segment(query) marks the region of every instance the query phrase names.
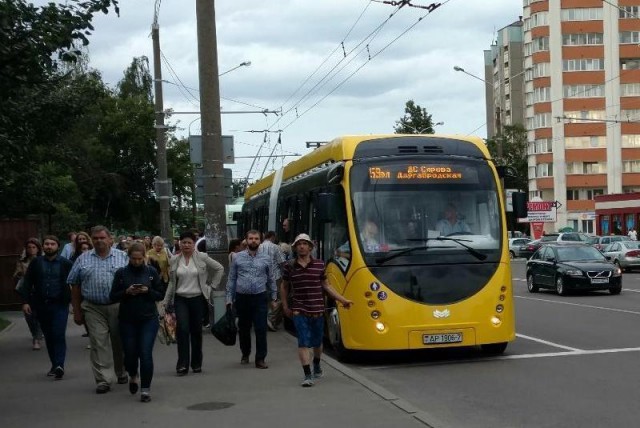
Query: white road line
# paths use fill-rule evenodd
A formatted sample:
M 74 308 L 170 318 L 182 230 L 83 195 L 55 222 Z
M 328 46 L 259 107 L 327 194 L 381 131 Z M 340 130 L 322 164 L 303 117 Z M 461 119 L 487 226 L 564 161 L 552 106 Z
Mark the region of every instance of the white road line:
M 521 334 L 516 334 L 516 336 L 525 339 L 533 341 L 554 347 L 567 350 L 567 351 L 578 352 L 583 351 L 583 350 L 576 348 L 571 347 L 562 345 L 552 342 L 537 338 Z
M 517 281 L 526 282 L 526 279 L 522 278 L 512 278 L 513 281 Z
M 563 352 L 537 353 L 535 354 L 521 354 L 487 357 L 446 361 L 439 361 L 418 363 L 376 366 L 359 367 L 362 370 L 373 370 L 396 369 L 444 364 L 449 363 L 453 364 L 466 363 L 478 363 L 501 360 L 513 360 L 556 357 L 564 357 L 583 356 L 604 354 L 634 352 L 640 352 L 640 346 L 633 348 L 618 348 L 594 350 L 582 350 Z
M 619 309 L 590 305 L 551 300 L 536 298 L 521 296 L 513 296 L 516 298 L 527 300 L 537 301 L 549 303 L 581 307 L 586 308 L 604 310 L 614 312 L 624 313 L 636 315 L 640 315 L 640 311 L 633 311 L 629 310 Z
M 632 289 L 623 288 L 623 291 L 629 292 L 633 292 L 640 293 L 640 290 Z

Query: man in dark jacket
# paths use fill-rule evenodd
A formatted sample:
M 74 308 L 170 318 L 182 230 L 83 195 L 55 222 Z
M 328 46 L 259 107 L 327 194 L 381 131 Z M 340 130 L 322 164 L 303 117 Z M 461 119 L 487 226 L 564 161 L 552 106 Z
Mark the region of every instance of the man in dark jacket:
M 55 380 L 63 379 L 66 353 L 66 330 L 71 296 L 69 287 L 66 281 L 73 264 L 69 260 L 58 255 L 59 241 L 57 237 L 48 234 L 43 241 L 43 247 L 44 255 L 37 258 L 30 264 L 24 278 L 23 310 L 26 314 L 30 314 L 33 308 L 36 313 L 44 335 L 49 358 L 51 362 L 51 368 L 46 376 L 54 376 Z

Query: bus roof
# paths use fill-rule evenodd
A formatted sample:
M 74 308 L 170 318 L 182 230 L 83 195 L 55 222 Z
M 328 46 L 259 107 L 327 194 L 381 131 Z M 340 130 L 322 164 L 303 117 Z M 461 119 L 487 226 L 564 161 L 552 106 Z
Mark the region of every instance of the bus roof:
M 382 134 L 378 135 L 349 135 L 336 138 L 327 144 L 323 145 L 298 159 L 286 165 L 283 172 L 283 180 L 293 177 L 318 166 L 328 163 L 351 160 L 357 146 L 360 142 L 367 141 L 403 137 L 452 139 L 468 141 L 474 144 L 489 158 L 489 153 L 483 140 L 478 137 L 458 135 L 418 134 Z M 245 200 L 249 200 L 253 196 L 273 186 L 274 172 L 268 176 L 258 181 L 247 188 L 245 194 Z

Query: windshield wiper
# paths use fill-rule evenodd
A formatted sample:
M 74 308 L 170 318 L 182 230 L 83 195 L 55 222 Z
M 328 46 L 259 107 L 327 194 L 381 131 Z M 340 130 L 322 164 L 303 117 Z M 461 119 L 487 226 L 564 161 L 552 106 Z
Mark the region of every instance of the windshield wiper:
M 440 241 L 451 241 L 455 242 L 467 250 L 473 256 L 482 261 L 486 259 L 487 255 L 478 251 L 471 247 L 463 243 L 463 241 L 468 242 L 473 242 L 469 240 L 446 237 L 438 237 L 436 238 L 411 238 L 406 241 L 417 241 L 426 243 L 433 240 Z M 377 258 L 375 263 L 381 264 L 398 257 L 420 249 L 439 248 L 451 248 L 449 247 L 433 247 L 425 245 L 421 246 L 402 248 L 393 250 L 394 253 L 386 256 Z

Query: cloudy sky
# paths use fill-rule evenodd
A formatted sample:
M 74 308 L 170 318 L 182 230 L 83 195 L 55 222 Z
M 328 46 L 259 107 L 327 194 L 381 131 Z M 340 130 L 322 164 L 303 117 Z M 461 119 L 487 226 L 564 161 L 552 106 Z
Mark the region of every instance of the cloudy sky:
M 424 9 L 404 7 L 388 19 L 398 7 L 367 0 L 217 0 L 216 5 L 219 69 L 221 73 L 249 60 L 252 66 L 239 68 L 219 78 L 223 111 L 255 110 L 263 108 L 288 112 L 281 116 L 257 114 L 222 114 L 223 135 L 234 135 L 236 156 L 255 156 L 265 134 L 242 132 L 252 130 L 282 130 L 282 146 L 275 149 L 276 154 L 306 153 L 305 141 L 326 141 L 344 134 L 391 133 L 396 120 L 402 116 L 405 102 L 411 98 L 433 115 L 434 122 L 443 122 L 437 132 L 486 135 L 483 83 L 453 69 L 457 65 L 478 76 L 483 74 L 483 52 L 495 38 L 495 31 L 518 19 L 522 12 L 522 0 L 448 0 L 416 24 L 428 11 Z M 162 0 L 159 15 L 161 49 L 166 59 L 162 78 L 175 83 L 164 85 L 165 107 L 178 111 L 199 111 L 195 0 Z M 153 57 L 150 30 L 153 19 L 155 0 L 120 0 L 120 18 L 112 13 L 95 19 L 95 31 L 90 40 L 90 65 L 101 72 L 105 81 L 111 85 L 116 84 L 134 56 Z M 198 115 L 174 115 L 171 120 L 179 136 L 184 136 L 200 132 Z M 252 179 L 259 178 L 265 168 L 267 172 L 295 158 L 287 157 L 265 163 L 267 159 L 259 159 L 251 174 Z M 235 179 L 248 176 L 251 159 L 238 159 L 233 167 Z M 279 138 L 271 133 L 262 154 L 269 154 Z M 412 0 L 415 5 L 430 5 L 429 0 Z M 237 100 L 258 107 L 232 102 L 227 99 Z M 340 45 L 344 41 L 345 56 Z M 317 70 L 305 85 L 300 86 Z M 180 84 L 192 89 L 178 88 Z M 410 31 L 402 33 L 416 23 Z

